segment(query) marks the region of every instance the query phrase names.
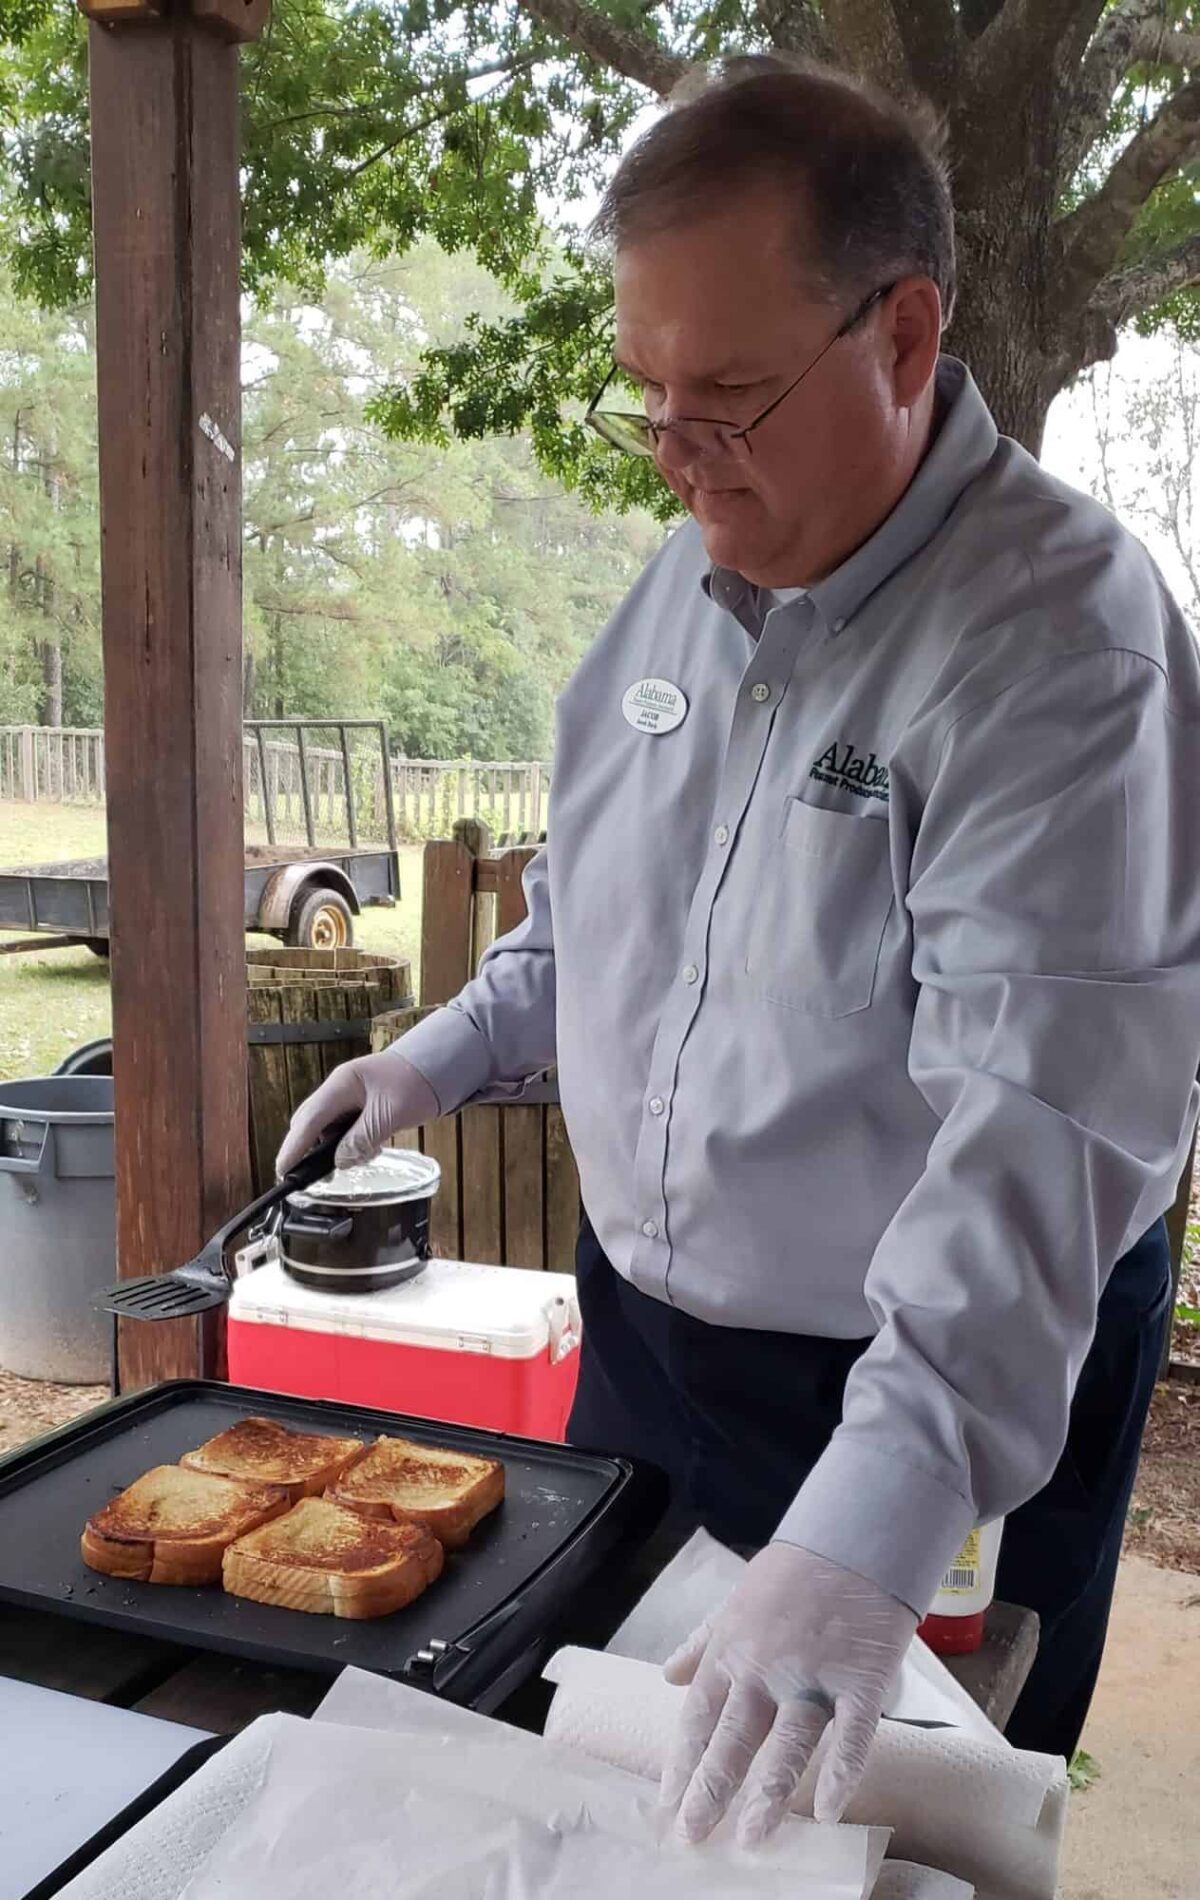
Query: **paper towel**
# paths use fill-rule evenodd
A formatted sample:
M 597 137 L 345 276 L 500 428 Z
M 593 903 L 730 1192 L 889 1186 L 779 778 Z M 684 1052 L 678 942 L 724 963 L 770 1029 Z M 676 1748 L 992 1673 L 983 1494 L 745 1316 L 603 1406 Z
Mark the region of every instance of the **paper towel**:
M 577 1900 L 626 1887 L 649 1900 L 860 1900 L 870 1892 L 887 1845 L 885 1829 L 822 1830 L 798 1820 L 788 1825 L 771 1857 L 747 1856 L 727 1837 L 699 1855 L 672 1841 L 651 1789 L 604 1763 L 562 1756 L 539 1739 L 382 1678 L 347 1670 L 310 1724 L 286 1716 L 262 1717 L 63 1891 L 63 1900 L 160 1900 L 325 1900 L 351 1886 L 357 1900 L 474 1900 L 496 1876 L 508 1900 L 561 1894 Z
M 974 1890 L 952 1876 L 907 1862 L 887 1860 L 882 1869 L 871 1900 L 972 1900 Z
M 59 1900 L 180 1900 L 182 1886 L 204 1862 L 262 1784 L 269 1754 L 269 1737 L 259 1729 L 246 1731 L 208 1761 L 141 1822 L 61 1890 Z
M 879 1728 L 865 1774 L 846 1817 L 851 1821 L 892 1827 L 892 1854 L 952 1874 L 976 1887 L 979 1900 L 1053 1900 L 1066 1809 L 1066 1774 L 1062 1760 L 993 1746 L 956 1731 L 931 1731 L 886 1722 Z M 552 1659 L 544 1673 L 557 1687 L 545 1727 L 545 1737 L 657 1781 L 671 1744 L 685 1691 L 666 1682 L 658 1666 L 607 1653 L 565 1648 Z M 797 1811 L 811 1813 L 812 1771 L 797 1796 Z
M 444 1733 L 429 1721 L 428 1699 L 419 1692 L 397 1688 L 393 1706 L 399 1725 L 394 1732 L 276 1716 L 254 1725 L 269 1734 L 268 1769 L 257 1792 L 180 1894 L 186 1900 L 323 1900 L 347 1890 L 358 1900 L 540 1900 L 607 1900 L 623 1889 L 645 1900 L 834 1900 L 864 1900 L 874 1884 L 887 1838 L 881 1830 L 831 1829 L 791 1822 L 767 1850 L 749 1854 L 718 1834 L 698 1852 L 675 1840 L 651 1788 L 598 1761 L 581 1760 L 487 1718 L 458 1712 Z

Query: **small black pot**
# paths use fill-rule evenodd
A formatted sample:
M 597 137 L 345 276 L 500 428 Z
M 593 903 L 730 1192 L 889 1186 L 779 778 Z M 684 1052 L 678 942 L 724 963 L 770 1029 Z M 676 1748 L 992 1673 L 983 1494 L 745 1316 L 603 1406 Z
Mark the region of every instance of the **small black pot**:
M 285 1271 L 300 1284 L 317 1290 L 341 1293 L 382 1291 L 420 1274 L 430 1256 L 430 1209 L 441 1176 L 437 1163 L 415 1152 L 387 1150 L 369 1164 L 337 1173 L 303 1191 L 290 1194 L 279 1211 L 275 1230 Z

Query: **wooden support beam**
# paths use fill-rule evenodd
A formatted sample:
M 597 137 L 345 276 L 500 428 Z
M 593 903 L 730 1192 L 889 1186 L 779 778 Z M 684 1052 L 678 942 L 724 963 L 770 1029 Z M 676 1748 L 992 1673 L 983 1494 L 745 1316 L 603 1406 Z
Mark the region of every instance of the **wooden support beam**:
M 238 58 L 236 47 L 178 4 L 163 19 L 90 27 L 92 162 L 96 270 L 103 605 L 114 1029 L 118 1267 L 122 1278 L 167 1270 L 189 1258 L 223 1219 L 249 1198 L 243 890 Z M 213 1333 L 204 1359 L 195 1322 L 121 1323 L 118 1370 L 122 1390 L 216 1366 Z

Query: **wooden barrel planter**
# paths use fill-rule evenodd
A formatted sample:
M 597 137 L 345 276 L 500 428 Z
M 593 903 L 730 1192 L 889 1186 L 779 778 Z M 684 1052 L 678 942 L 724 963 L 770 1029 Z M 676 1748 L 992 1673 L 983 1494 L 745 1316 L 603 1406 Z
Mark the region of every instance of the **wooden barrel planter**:
M 274 1179 L 274 1160 L 294 1110 L 342 1061 L 370 1053 L 372 1024 L 377 1016 L 413 1005 L 411 970 L 408 960 L 356 949 L 320 950 L 273 946 L 247 951 L 247 1033 L 249 1077 L 251 1167 L 255 1194 L 264 1192 Z

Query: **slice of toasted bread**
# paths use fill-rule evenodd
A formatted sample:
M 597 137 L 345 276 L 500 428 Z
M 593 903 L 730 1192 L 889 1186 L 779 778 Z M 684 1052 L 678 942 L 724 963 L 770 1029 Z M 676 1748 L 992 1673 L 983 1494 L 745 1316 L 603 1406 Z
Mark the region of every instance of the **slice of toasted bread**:
M 164 1464 L 145 1473 L 89 1519 L 81 1539 L 82 1558 L 89 1567 L 111 1575 L 155 1583 L 184 1585 L 210 1583 L 220 1579 L 223 1552 L 234 1539 L 286 1511 L 289 1501 L 286 1487 L 248 1483 Z
M 363 1457 L 347 1469 L 327 1493 L 331 1499 L 374 1520 L 418 1523 L 427 1526 L 447 1549 L 464 1545 L 474 1526 L 503 1500 L 505 1485 L 504 1466 L 498 1461 L 461 1452 L 422 1445 L 399 1438 L 381 1437 Z
M 296 1433 L 272 1418 L 250 1417 L 237 1422 L 181 1459 L 182 1466 L 247 1481 L 286 1485 L 292 1504 L 305 1496 L 320 1495 L 365 1448 L 363 1439 Z
M 284 1608 L 360 1620 L 385 1615 L 412 1602 L 440 1574 L 444 1559 L 441 1545 L 424 1527 L 414 1524 L 374 1523 L 325 1499 L 305 1498 L 284 1516 L 232 1543 L 223 1556 L 223 1583 L 228 1593 Z

